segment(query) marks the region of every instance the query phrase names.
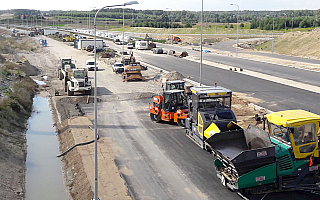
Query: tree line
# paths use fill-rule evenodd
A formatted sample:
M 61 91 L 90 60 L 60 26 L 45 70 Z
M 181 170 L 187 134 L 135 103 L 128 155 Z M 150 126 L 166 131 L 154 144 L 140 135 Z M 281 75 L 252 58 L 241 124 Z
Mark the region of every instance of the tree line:
M 291 18 L 283 17 L 279 18 L 269 17 L 262 19 L 255 19 L 251 20 L 250 24 L 250 28 L 253 29 L 267 30 L 271 30 L 276 29 L 274 30 L 279 30 L 287 28 L 287 29 L 296 28 L 302 28 L 319 27 L 320 25 L 320 20 L 315 16 L 311 17 L 295 17 Z
M 250 23 L 250 28 L 254 29 L 269 30 L 273 30 L 273 20 L 274 22 L 274 28 L 278 30 L 291 27 L 296 28 L 298 27 L 303 28 L 316 27 L 320 25 L 319 21 L 320 14 L 320 10 L 303 10 L 261 11 L 241 10 L 239 11 L 236 10 L 232 11 L 205 11 L 203 15 L 203 21 L 207 23 L 221 23 L 225 24 L 236 23 Z M 178 28 L 186 27 L 189 28 L 199 23 L 201 16 L 201 12 L 197 11 L 176 11 L 154 10 L 138 10 L 127 8 L 109 8 L 101 11 L 97 17 L 97 21 L 119 21 L 120 25 L 124 16 L 125 21 L 131 21 L 131 26 L 140 27 L 169 28 L 169 27 Z M 58 19 L 66 19 L 71 17 L 74 19 L 83 20 L 87 19 L 89 15 L 93 17 L 97 10 L 85 11 L 61 11 L 57 10 L 51 11 L 45 11 L 22 9 L 9 10 L 18 20 L 23 14 L 26 18 L 36 16 L 37 19 L 43 19 L 54 16 Z

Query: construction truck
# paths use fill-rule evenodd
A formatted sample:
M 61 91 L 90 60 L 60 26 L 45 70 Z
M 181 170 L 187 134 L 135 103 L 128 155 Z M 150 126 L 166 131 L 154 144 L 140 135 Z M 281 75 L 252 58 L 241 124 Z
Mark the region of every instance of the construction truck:
M 188 105 L 189 114 L 184 122 L 186 129 L 186 135 L 202 148 L 211 151 L 208 147 L 205 142 L 207 138 L 210 138 L 213 134 L 225 131 L 229 129 L 228 124 L 231 122 L 237 122 L 235 115 L 231 109 L 232 91 L 229 90 L 220 86 L 214 85 L 216 86 L 206 86 L 192 87 L 191 90 L 190 100 L 187 101 Z
M 130 63 L 130 65 L 126 65 L 124 68 L 124 72 L 122 74 L 124 83 L 125 81 L 136 80 L 146 80 L 142 75 L 141 71 L 142 69 L 140 65 L 140 63 Z
M 83 68 L 79 68 L 81 69 L 72 69 L 72 73 L 70 73 L 70 75 L 67 81 L 67 95 L 70 96 L 74 95 L 74 92 L 81 92 L 87 95 L 90 95 L 92 90 L 91 81 L 88 80 L 88 73 L 87 69 Z
M 144 40 L 147 41 L 148 47 L 148 49 L 151 49 L 156 48 L 156 44 L 153 42 L 153 38 L 151 37 L 147 34 L 146 35 Z
M 149 106 L 150 116 L 151 120 L 156 122 L 165 121 L 169 122 L 172 121 L 183 127 L 185 126 L 184 122 L 188 115 L 187 99 L 185 91 L 185 82 L 181 80 L 177 80 L 171 81 L 166 80 L 162 85 L 163 91 L 162 95 L 153 96 L 153 101 L 151 105 L 149 102 Z
M 64 42 L 74 42 L 75 38 L 76 39 L 73 35 L 69 36 L 71 35 L 67 35 L 63 37 L 62 40 Z
M 60 59 L 57 68 L 57 78 L 58 76 L 59 80 L 63 80 L 62 83 L 63 83 L 64 91 L 67 92 L 67 82 L 70 78 L 72 74 L 72 70 L 75 69 L 76 69 L 76 67 L 74 63 L 71 58 L 63 58 L 65 59 Z
M 181 42 L 181 39 L 179 37 L 175 36 L 173 37 L 173 41 L 177 42 Z
M 286 110 L 267 114 L 262 117 L 256 117 L 257 120 L 263 120 L 263 129 L 257 127 L 252 125 L 245 129 L 233 123 L 229 124 L 229 131 L 216 132 L 204 141 L 213 151 L 214 159 L 214 166 L 221 181 L 222 185 L 232 190 L 247 194 L 270 193 L 268 192 L 299 190 L 320 193 L 320 178 L 319 139 L 317 135 L 319 131 L 320 116 L 310 112 L 302 110 Z

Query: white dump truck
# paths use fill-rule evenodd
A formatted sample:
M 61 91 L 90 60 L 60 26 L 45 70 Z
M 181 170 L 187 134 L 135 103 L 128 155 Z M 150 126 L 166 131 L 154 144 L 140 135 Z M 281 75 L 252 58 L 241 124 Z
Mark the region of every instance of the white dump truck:
M 74 69 L 72 70 L 72 74 L 67 82 L 67 95 L 70 96 L 74 95 L 74 92 L 81 92 L 85 94 L 90 95 L 92 90 L 91 81 L 89 81 L 87 69 L 81 68 L 79 69 Z

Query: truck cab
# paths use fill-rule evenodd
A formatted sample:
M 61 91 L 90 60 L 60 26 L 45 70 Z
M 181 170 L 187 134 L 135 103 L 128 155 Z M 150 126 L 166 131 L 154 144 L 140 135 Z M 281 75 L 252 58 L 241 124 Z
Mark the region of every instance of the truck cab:
M 189 137 L 196 143 L 204 149 L 206 148 L 205 140 L 215 134 L 228 130 L 228 124 L 232 122 L 236 123 L 237 121 L 235 116 L 231 108 L 232 95 L 232 91 L 227 89 L 220 86 L 201 86 L 197 87 L 191 87 L 191 101 L 188 100 L 189 117 L 185 119 L 185 123 L 187 135 Z
M 163 80 L 162 86 L 163 90 L 184 90 L 185 88 L 185 81 L 181 80 L 172 80 L 174 81 L 165 80 L 164 82 Z
M 295 158 L 299 159 L 301 158 L 305 158 L 312 155 L 315 157 L 319 157 L 318 142 L 318 137 L 317 135 L 319 131 L 320 116 L 316 114 L 307 111 L 301 110 L 288 110 L 284 111 L 276 112 L 265 115 L 265 120 L 268 130 L 274 141 L 279 140 L 292 146 L 293 151 Z
M 70 96 L 74 94 L 74 92 L 81 92 L 90 96 L 92 87 L 91 84 L 91 80 L 90 82 L 88 76 L 88 72 L 87 70 L 82 68 L 83 69 L 74 69 L 72 70 L 72 74 L 70 78 L 67 82 L 67 92 L 68 96 Z

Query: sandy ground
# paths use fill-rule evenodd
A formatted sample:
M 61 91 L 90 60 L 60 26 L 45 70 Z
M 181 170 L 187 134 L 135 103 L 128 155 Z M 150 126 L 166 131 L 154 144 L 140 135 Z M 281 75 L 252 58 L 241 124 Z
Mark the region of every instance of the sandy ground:
M 56 126 L 60 143 L 60 150 L 63 151 L 69 148 L 75 144 L 93 140 L 94 136 L 93 132 L 89 127 L 93 127 L 92 121 L 93 116 L 84 116 L 75 104 L 89 101 L 91 106 L 93 99 L 80 95 L 73 97 L 67 97 L 63 91 L 61 82 L 57 79 L 55 70 L 59 57 L 70 57 L 77 61 L 75 65 L 80 66 L 84 63 L 86 59 L 92 58 L 92 54 L 87 52 L 77 50 L 64 43 L 47 38 L 49 46 L 45 48 L 39 53 L 26 53 L 24 55 L 31 64 L 39 68 L 43 75 L 48 75 L 46 82 L 47 86 L 42 86 L 42 89 L 48 91 L 50 95 L 54 121 Z M 113 93 L 112 98 L 120 99 L 148 97 L 161 92 L 161 86 L 160 79 L 161 75 L 158 71 L 150 69 L 143 71 L 143 75 L 148 79 L 144 82 L 122 82 L 122 76 L 113 72 L 110 64 L 120 58 L 105 59 L 99 58 L 98 85 L 98 95 L 99 101 L 104 101 L 109 93 Z M 94 179 L 93 143 L 89 145 L 77 147 L 61 159 L 64 163 L 65 181 L 71 195 L 75 199 L 89 199 L 93 197 Z M 104 170 L 99 170 L 99 179 L 98 183 L 99 195 L 100 199 L 130 199 L 125 183 L 121 177 L 114 161 L 115 156 L 120 154 L 121 150 L 117 148 L 111 138 L 101 138 L 98 143 L 98 168 Z M 245 126 L 251 123 L 255 123 L 253 115 L 257 112 L 254 107 L 247 105 L 251 102 L 256 102 L 260 100 L 247 98 L 244 94 L 240 98 L 234 95 L 233 102 L 233 109 L 238 119 L 241 126 Z M 54 96 L 54 91 L 58 91 L 62 96 Z M 89 76 L 94 77 L 92 72 Z M 131 110 L 124 108 L 122 110 Z
M 67 97 L 62 90 L 62 84 L 56 77 L 56 68 L 59 58 L 71 58 L 76 61 L 78 67 L 84 66 L 85 60 L 93 58 L 93 54 L 83 51 L 77 50 L 67 44 L 53 40 L 49 38 L 44 38 L 48 40 L 48 47 L 39 47 L 40 51 L 21 53 L 29 62 L 40 70 L 42 74 L 36 79 L 40 79 L 47 75 L 48 79 L 42 79 L 48 84 L 40 88 L 47 93 L 51 101 L 52 112 L 60 143 L 61 153 L 75 144 L 92 140 L 94 138 L 93 133 L 89 126 L 93 127 L 92 121 L 93 115 L 83 115 L 77 104 L 89 102 L 92 107 L 93 98 L 77 94 L 73 97 Z M 162 74 L 158 71 L 150 68 L 142 73 L 148 80 L 144 82 L 122 82 L 122 75 L 112 73 L 111 64 L 121 57 L 109 59 L 99 58 L 98 84 L 98 101 L 105 101 L 114 98 L 114 100 L 123 100 L 136 98 L 149 97 L 160 92 L 161 88 L 160 82 Z M 62 158 L 64 165 L 65 183 L 73 199 L 89 199 L 93 198 L 94 179 L 93 166 L 93 144 L 77 147 Z M 117 167 L 114 162 L 115 156 L 120 155 L 121 151 L 114 143 L 112 139 L 106 137 L 100 139 L 98 143 L 98 154 L 99 164 L 98 168 L 104 170 L 99 170 L 99 197 L 102 199 L 131 199 L 124 181 L 121 177 Z M 251 103 L 256 103 L 260 101 L 239 93 L 234 93 L 232 109 L 237 117 L 239 125 L 245 127 L 249 124 L 255 124 L 254 114 L 267 112 L 263 110 L 257 110 Z M 284 60 L 278 59 L 267 60 L 267 57 L 259 56 L 255 56 L 253 59 L 303 68 L 310 67 L 314 70 L 319 68 L 319 66 L 305 66 L 305 63 L 292 62 Z M 23 192 L 20 186 L 13 185 L 7 189 L 16 188 L 18 193 Z M 252 55 L 241 53 L 239 57 L 252 59 Z M 34 40 L 34 45 L 38 45 L 39 37 L 30 39 Z M 219 53 L 234 56 L 232 52 L 216 52 Z M 125 113 L 133 109 L 122 108 Z M 54 96 L 55 91 L 59 92 L 61 96 Z M 12 169 L 9 173 L 21 173 Z M 93 72 L 90 72 L 88 76 L 93 77 Z M 5 185 L 11 184 L 6 180 Z M 27 37 L 22 40 L 31 40 Z

